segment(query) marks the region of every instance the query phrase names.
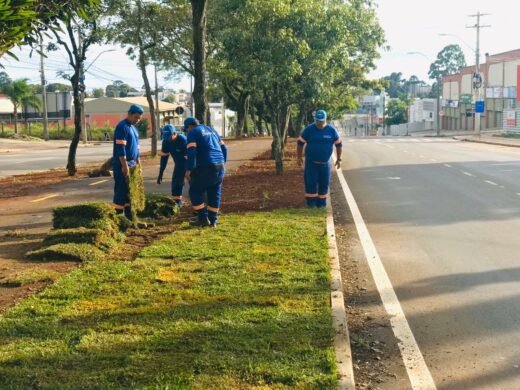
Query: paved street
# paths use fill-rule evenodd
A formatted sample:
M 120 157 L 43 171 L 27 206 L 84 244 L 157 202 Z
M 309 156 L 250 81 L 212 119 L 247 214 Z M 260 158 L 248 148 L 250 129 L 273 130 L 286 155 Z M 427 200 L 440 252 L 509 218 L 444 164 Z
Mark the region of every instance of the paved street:
M 0 148 L 0 177 L 23 174 L 31 172 L 40 171 L 58 168 L 64 168 L 66 165 L 70 142 L 58 141 L 53 141 L 51 146 L 47 149 L 42 149 L 46 144 L 43 142 L 20 142 L 8 144 L 2 144 Z M 81 164 L 94 162 L 103 161 L 109 158 L 112 152 L 112 143 L 92 143 L 87 146 L 79 145 L 77 153 L 77 164 Z M 143 150 L 149 150 L 151 144 L 149 139 L 141 141 Z
M 0 233 L 17 229 L 26 229 L 31 233 L 46 231 L 50 229 L 52 216 L 51 212 L 53 208 L 74 203 L 97 200 L 111 202 L 113 194 L 113 178 L 93 178 L 69 182 L 42 189 L 36 189 L 33 195 L 0 200 Z M 229 160 L 227 166 L 228 173 L 234 172 L 243 162 L 270 148 L 271 139 L 262 139 L 228 142 L 229 152 Z M 173 163 L 171 158 L 165 174 L 165 179 L 162 185 L 156 185 L 156 179 L 158 172 L 158 165 L 148 165 L 143 169 L 146 192 L 161 192 L 169 194 L 170 188 L 171 173 L 173 169 Z M 103 154 L 103 159 L 107 156 Z
M 449 139 L 415 138 L 345 139 L 344 174 L 356 200 L 427 364 L 439 389 L 520 389 L 520 298 L 520 261 L 518 237 L 520 230 L 520 150 L 513 148 L 460 142 Z M 377 289 L 367 293 L 378 295 Z

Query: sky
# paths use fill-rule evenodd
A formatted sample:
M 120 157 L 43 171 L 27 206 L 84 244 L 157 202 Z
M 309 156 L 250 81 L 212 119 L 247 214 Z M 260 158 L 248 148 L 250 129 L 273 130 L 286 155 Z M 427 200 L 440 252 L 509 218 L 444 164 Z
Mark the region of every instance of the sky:
M 464 51 L 468 65 L 475 65 L 476 29 L 466 29 L 466 25 L 475 25 L 476 19 L 467 16 L 479 12 L 491 14 L 482 18 L 482 23 L 492 27 L 481 29 L 481 63 L 485 60 L 484 53 L 493 54 L 520 48 L 520 42 L 516 28 L 519 22 L 520 1 L 515 0 L 376 0 L 379 20 L 386 33 L 387 44 L 391 46 L 389 51 L 383 51 L 381 59 L 377 61 L 377 69 L 370 74 L 371 78 L 379 78 L 394 72 L 402 72 L 406 79 L 415 74 L 421 79 L 431 83 L 427 75 L 429 67 L 443 47 L 449 44 L 459 44 Z M 443 33 L 457 36 L 438 36 Z M 422 54 L 407 54 L 413 52 Z
M 460 44 L 464 51 L 468 65 L 475 63 L 476 31 L 465 26 L 475 24 L 475 19 L 467 16 L 478 11 L 491 14 L 481 21 L 492 26 L 481 31 L 481 61 L 484 61 L 484 53 L 493 54 L 520 48 L 520 42 L 516 28 L 520 11 L 520 0 L 376 0 L 379 20 L 386 33 L 387 44 L 391 47 L 388 51 L 382 51 L 381 58 L 377 62 L 377 69 L 370 73 L 369 78 L 379 78 L 394 72 L 402 72 L 406 79 L 415 74 L 422 80 L 429 81 L 427 74 L 429 65 L 444 46 L 455 43 Z M 143 84 L 140 72 L 133 61 L 126 56 L 124 49 L 116 46 L 95 46 L 90 50 L 89 59 L 95 59 L 98 54 L 106 50 L 115 50 L 101 54 L 89 70 L 86 79 L 87 89 L 102 87 L 116 80 L 121 80 L 139 89 Z M 39 83 L 39 57 L 35 52 L 31 59 L 29 49 L 25 49 L 13 51 L 20 57 L 20 62 L 9 60 L 4 56 L 0 62 L 12 78 L 27 78 L 34 83 Z M 57 76 L 56 71 L 68 69 L 66 55 L 63 51 L 50 54 L 46 64 L 46 75 L 49 82 L 65 82 Z M 159 84 L 168 88 L 189 90 L 190 85 L 189 77 L 178 80 L 165 80 L 166 72 L 159 74 Z M 153 69 L 149 68 L 148 73 L 153 81 Z M 454 36 L 439 36 L 440 33 L 456 35 Z M 91 64 L 87 59 L 87 68 Z

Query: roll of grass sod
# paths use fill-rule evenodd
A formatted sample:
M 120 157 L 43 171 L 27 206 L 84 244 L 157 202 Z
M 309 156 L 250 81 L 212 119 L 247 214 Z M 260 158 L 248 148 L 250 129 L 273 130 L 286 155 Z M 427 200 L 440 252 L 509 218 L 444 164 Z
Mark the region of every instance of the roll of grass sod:
M 132 221 L 137 223 L 137 219 L 138 214 L 144 210 L 145 206 L 145 200 L 144 187 L 141 168 L 139 166 L 135 166 L 130 168 L 130 175 L 128 184 L 129 190 L 130 201 L 132 213 Z
M 117 241 L 122 241 L 125 237 L 120 233 L 115 236 L 104 230 L 98 229 L 76 228 L 78 229 L 61 229 L 50 231 L 43 241 L 43 245 L 47 247 L 58 244 L 76 243 L 79 244 L 91 244 L 102 250 L 108 249 L 114 246 Z
M 83 262 L 99 260 L 103 259 L 104 255 L 102 251 L 95 246 L 91 244 L 68 243 L 66 244 L 57 244 L 41 249 L 33 251 L 27 253 L 27 257 L 32 260 L 49 261 L 76 261 Z
M 151 193 L 146 195 L 145 207 L 143 211 L 139 213 L 139 217 L 143 218 L 147 218 L 157 220 L 171 218 L 179 213 L 179 209 L 175 201 L 169 196 L 163 194 Z
M 93 202 L 91 203 L 85 203 L 72 206 L 56 208 L 53 211 L 53 225 L 54 229 L 74 229 L 78 228 L 97 229 L 103 230 L 115 235 L 119 230 L 117 217 L 113 208 L 108 204 L 101 202 Z

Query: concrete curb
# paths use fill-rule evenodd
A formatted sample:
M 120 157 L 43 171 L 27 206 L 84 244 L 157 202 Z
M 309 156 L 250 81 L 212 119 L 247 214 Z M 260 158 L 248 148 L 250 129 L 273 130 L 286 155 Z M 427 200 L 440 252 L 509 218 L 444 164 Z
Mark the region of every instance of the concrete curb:
M 331 305 L 333 320 L 333 325 L 335 329 L 335 333 L 334 346 L 339 378 L 338 389 L 343 390 L 355 390 L 355 384 L 353 370 L 353 363 L 350 342 L 346 311 L 344 303 L 344 296 L 337 244 L 331 202 L 328 202 L 327 211 L 327 229 L 328 245 L 331 273 Z
M 517 145 L 508 143 L 504 143 L 488 141 L 479 140 L 464 138 L 454 138 L 456 137 L 453 138 L 459 141 L 466 142 L 478 143 L 492 145 L 509 147 L 520 148 L 520 144 Z

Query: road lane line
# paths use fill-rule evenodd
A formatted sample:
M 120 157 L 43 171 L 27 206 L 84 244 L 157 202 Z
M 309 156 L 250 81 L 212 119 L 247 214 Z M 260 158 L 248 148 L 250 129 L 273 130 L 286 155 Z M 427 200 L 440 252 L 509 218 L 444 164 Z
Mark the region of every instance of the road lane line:
M 353 195 L 341 170 L 337 169 L 336 171 L 347 202 L 351 211 L 364 252 L 373 277 L 384 306 L 389 316 L 394 334 L 398 340 L 398 344 L 411 384 L 413 390 L 435 390 L 436 386 L 404 313 L 390 280 L 375 246 Z
M 494 186 L 498 186 L 498 184 L 494 182 L 489 180 L 485 180 L 486 183 Z
M 89 186 L 95 186 L 100 184 L 105 183 L 109 181 L 108 179 L 104 179 L 106 180 L 102 180 L 92 183 L 90 183 Z
M 53 194 L 40 198 L 38 198 L 29 202 L 34 203 L 36 203 L 41 202 L 48 199 L 54 198 L 60 196 L 57 194 Z
M 472 177 L 474 177 L 476 176 L 470 173 L 465 171 L 461 171 L 464 175 Z
M 452 168 L 452 165 L 448 164 L 444 164 L 445 167 Z

